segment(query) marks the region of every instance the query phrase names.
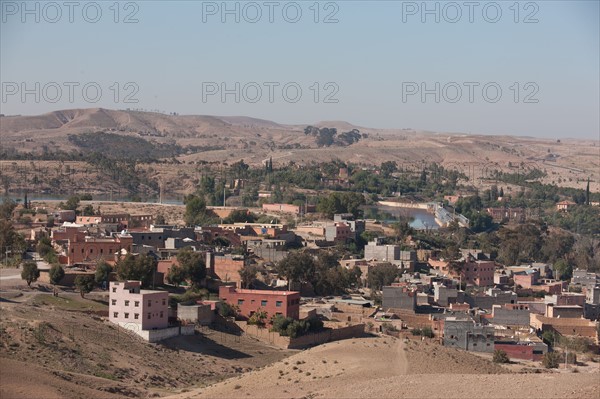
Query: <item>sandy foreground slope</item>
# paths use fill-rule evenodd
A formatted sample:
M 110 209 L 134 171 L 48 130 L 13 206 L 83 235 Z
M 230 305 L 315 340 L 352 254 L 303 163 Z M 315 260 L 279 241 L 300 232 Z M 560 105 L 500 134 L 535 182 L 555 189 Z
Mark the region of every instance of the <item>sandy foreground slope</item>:
M 482 358 L 460 351 L 425 343 L 405 343 L 398 339 L 384 337 L 349 340 L 330 343 L 302 352 L 275 364 L 214 385 L 170 397 L 179 399 L 188 398 L 473 398 L 600 398 L 600 375 L 598 371 L 582 373 L 549 372 L 522 374 L 515 374 Z

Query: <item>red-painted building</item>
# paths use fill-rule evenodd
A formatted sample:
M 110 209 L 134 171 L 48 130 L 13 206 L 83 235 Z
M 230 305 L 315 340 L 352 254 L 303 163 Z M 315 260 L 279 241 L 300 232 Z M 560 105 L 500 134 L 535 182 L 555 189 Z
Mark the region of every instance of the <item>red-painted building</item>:
M 107 238 L 85 237 L 82 241 L 78 235 L 73 241 L 69 240 L 67 250 L 67 254 L 68 264 L 72 265 L 76 263 L 95 262 L 99 260 L 107 260 L 114 259 L 116 253 L 122 250 L 126 250 L 127 252 L 131 252 L 133 238 L 127 234 L 119 234 L 112 238 Z
M 493 282 L 495 267 L 495 263 L 492 261 L 468 261 L 463 264 L 460 273 L 463 282 L 477 286 L 489 286 L 494 285 L 494 280 Z
M 227 303 L 238 308 L 240 316 L 249 317 L 254 313 L 260 309 L 266 311 L 268 319 L 277 314 L 295 319 L 299 319 L 300 301 L 300 293 L 295 291 L 249 290 L 251 289 L 239 289 L 229 286 L 221 286 L 219 289 L 219 297 Z
M 520 359 L 534 361 L 538 361 L 542 360 L 543 356 L 547 351 L 547 346 L 541 343 L 537 344 L 532 343 L 502 342 L 496 342 L 494 346 L 494 350 L 501 350 L 507 353 L 509 359 Z

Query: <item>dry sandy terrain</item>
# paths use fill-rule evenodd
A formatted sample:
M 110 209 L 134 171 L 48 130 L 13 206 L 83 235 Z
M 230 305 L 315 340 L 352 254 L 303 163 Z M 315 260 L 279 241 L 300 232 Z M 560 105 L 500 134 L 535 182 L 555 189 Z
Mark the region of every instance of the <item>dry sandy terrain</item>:
M 436 162 L 447 168 L 459 170 L 469 177 L 471 183 L 482 188 L 490 184 L 486 179 L 494 169 L 521 174 L 534 168 L 546 171 L 545 183 L 584 188 L 588 177 L 592 180 L 591 191 L 600 191 L 600 141 L 564 139 L 560 141 L 525 137 L 472 135 L 424 132 L 407 129 L 374 129 L 354 126 L 346 122 L 321 122 L 312 124 L 322 127 L 336 127 L 340 133 L 356 128 L 370 136 L 350 146 L 340 147 L 318 148 L 314 137 L 303 134 L 304 125 L 291 126 L 246 117 L 174 116 L 153 113 L 99 109 L 63 110 L 36 116 L 1 117 L 0 122 L 0 146 L 21 151 L 40 151 L 41 143 L 51 150 L 77 150 L 76 146 L 67 140 L 69 134 L 101 131 L 141 138 L 159 143 L 176 143 L 182 146 L 215 146 L 219 148 L 179 155 L 178 160 L 183 164 L 161 164 L 139 165 L 155 180 L 161 182 L 168 192 L 187 193 L 193 191 L 194 183 L 207 169 L 195 162 L 233 163 L 242 159 L 247 163 L 257 165 L 272 156 L 275 167 L 293 161 L 300 164 L 338 159 L 356 164 L 370 165 L 390 160 L 405 168 L 421 170 L 422 164 Z M 82 165 L 71 165 L 75 170 L 68 173 L 59 170 L 59 163 L 45 164 L 35 161 L 41 178 L 49 173 L 57 178 L 76 180 L 74 186 L 81 190 L 98 188 L 98 174 Z M 33 168 L 31 161 L 17 161 L 13 170 L 13 161 L 0 162 L 5 173 L 16 178 L 16 184 L 23 180 L 24 169 Z
M 462 351 L 449 349 L 429 343 L 412 343 L 407 345 L 398 339 L 386 337 L 348 340 L 331 343 L 302 352 L 275 364 L 208 387 L 172 397 L 177 399 L 192 398 L 447 398 L 595 398 L 600 395 L 600 378 L 596 367 L 593 373 L 565 373 L 515 374 L 482 358 Z
M 199 335 L 173 338 L 157 344 L 148 344 L 136 336 L 127 333 L 94 314 L 108 307 L 96 301 L 80 299 L 78 294 L 61 293 L 59 298 L 26 289 L 16 290 L 9 284 L 22 285 L 20 280 L 3 281 L 0 293 L 0 399 L 25 398 L 79 398 L 148 397 L 161 396 L 219 381 L 283 359 L 293 352 L 271 347 L 249 338 L 241 338 L 204 328 Z

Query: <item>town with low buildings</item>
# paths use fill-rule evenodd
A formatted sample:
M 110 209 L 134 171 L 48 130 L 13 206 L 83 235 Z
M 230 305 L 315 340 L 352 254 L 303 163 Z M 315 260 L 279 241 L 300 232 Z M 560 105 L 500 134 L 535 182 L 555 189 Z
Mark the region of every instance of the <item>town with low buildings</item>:
M 503 264 L 494 255 L 477 248 L 460 248 L 452 255 L 446 251 L 422 249 L 410 232 L 399 238 L 377 220 L 367 220 L 350 213 L 335 214 L 329 221 L 310 207 L 265 202 L 260 210 L 234 207 L 217 207 L 210 210 L 222 223 L 191 226 L 155 223 L 156 214 L 105 213 L 85 216 L 53 209 L 54 227 L 43 223 L 31 229 L 28 241 L 33 248 L 52 254 L 52 267 L 40 270 L 36 281 L 83 290 L 81 280 L 96 281 L 97 287 L 92 290 L 107 295 L 106 320 L 134 333 L 149 342 L 157 342 L 174 336 L 194 334 L 194 325 L 228 324 L 260 339 L 287 348 L 308 347 L 334 339 L 345 339 L 372 334 L 386 334 L 432 340 L 438 344 L 471 352 L 492 353 L 501 349 L 510 358 L 538 362 L 550 351 L 559 350 L 554 345 L 557 336 L 584 340 L 590 348 L 598 348 L 598 326 L 600 315 L 600 274 L 577 269 L 565 280 L 550 262 Z M 274 325 L 302 322 L 309 326 L 303 331 L 282 330 L 280 340 L 259 330 L 273 331 Z M 501 213 L 488 210 L 492 218 L 517 224 L 525 220 L 512 211 Z M 359 256 L 344 254 L 343 246 L 363 240 L 368 235 Z M 252 211 L 276 219 L 266 223 L 240 221 Z M 203 292 L 185 301 L 176 300 L 181 292 Z M 328 281 L 321 268 L 330 268 L 332 279 L 345 281 Z M 15 207 L 15 214 L 34 205 L 25 203 Z M 230 223 L 223 222 L 234 213 L 241 219 Z M 63 270 L 58 282 L 51 268 Z M 319 338 L 300 341 L 305 333 Z

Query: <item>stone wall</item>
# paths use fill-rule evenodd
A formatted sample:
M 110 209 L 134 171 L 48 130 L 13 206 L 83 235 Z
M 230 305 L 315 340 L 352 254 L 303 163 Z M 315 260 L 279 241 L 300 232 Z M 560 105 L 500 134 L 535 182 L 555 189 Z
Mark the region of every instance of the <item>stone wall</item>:
M 235 321 L 236 325 L 245 333 L 263 342 L 285 349 L 301 349 L 329 342 L 345 339 L 362 337 L 365 333 L 365 325 L 361 324 L 345 327 L 333 329 L 328 329 L 318 333 L 310 334 L 295 338 L 281 336 L 275 332 L 270 332 L 268 328 L 259 328 L 254 325 L 249 325 L 245 322 L 241 321 Z

